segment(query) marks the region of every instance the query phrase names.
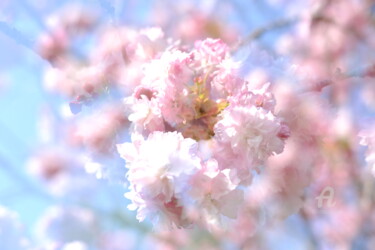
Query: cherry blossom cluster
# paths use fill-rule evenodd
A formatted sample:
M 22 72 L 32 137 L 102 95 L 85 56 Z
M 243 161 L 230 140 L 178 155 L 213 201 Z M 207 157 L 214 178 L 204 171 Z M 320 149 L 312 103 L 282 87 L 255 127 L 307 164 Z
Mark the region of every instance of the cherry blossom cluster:
M 130 191 L 126 195 L 133 203 L 128 207 L 137 211 L 137 218 L 141 221 L 149 217 L 155 225 L 186 227 L 194 223 L 206 225 L 209 227 L 221 225 L 222 218 L 235 219 L 244 199 L 243 192 L 251 183 L 253 173 L 260 170 L 265 161 L 271 156 L 282 152 L 285 140 L 289 137 L 289 129 L 274 112 L 275 101 L 267 83 L 259 88 L 235 75 L 240 63 L 232 60 L 230 56 L 230 48 L 220 40 L 208 39 L 195 42 L 193 49 L 173 47 L 167 49 L 157 58 L 145 64 L 143 77 L 131 96 L 124 99 L 129 111 L 130 128 L 132 143 L 118 144 L 118 151 L 125 160 L 128 170 L 127 177 L 130 183 Z

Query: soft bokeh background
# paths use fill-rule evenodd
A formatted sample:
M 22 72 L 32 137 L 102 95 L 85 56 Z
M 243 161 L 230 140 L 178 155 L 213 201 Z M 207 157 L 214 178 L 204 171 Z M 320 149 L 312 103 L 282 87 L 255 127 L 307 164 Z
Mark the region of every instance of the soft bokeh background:
M 69 199 L 60 200 L 48 194 L 43 185 L 29 175 L 25 168 L 28 157 L 43 145 L 43 131 L 40 131 L 40 118 L 45 110 L 57 114 L 66 112 L 67 105 L 71 100 L 56 94 L 49 94 L 43 87 L 43 73 L 45 69 L 52 66 L 35 51 L 37 38 L 47 30 L 50 16 L 71 4 L 83 6 L 99 16 L 101 24 L 110 26 L 125 25 L 136 27 L 146 27 L 162 24 L 169 34 L 177 34 L 169 20 L 174 20 L 173 16 L 185 15 L 188 19 L 190 14 L 184 10 L 194 9 L 206 15 L 217 19 L 220 25 L 227 25 L 234 33 L 234 41 L 249 34 L 260 27 L 286 18 L 290 19 L 299 11 L 298 1 L 293 1 L 293 6 L 288 5 L 288 1 L 248 1 L 244 0 L 220 1 L 211 0 L 207 1 L 145 1 L 131 0 L 127 1 L 115 0 L 59 1 L 37 0 L 0 0 L 0 204 L 18 212 L 28 234 L 34 234 L 34 226 L 47 207 L 53 204 L 69 204 Z M 269 231 L 269 248 L 274 249 L 304 249 L 305 229 L 303 224 L 298 216 L 291 216 L 285 224 L 277 226 L 275 231 Z M 113 207 L 122 208 L 126 214 L 128 201 L 122 197 L 125 189 L 122 185 L 114 183 L 110 184 L 99 181 L 100 188 L 93 198 L 103 210 L 109 210 Z M 351 107 L 356 110 L 355 115 L 365 124 L 373 119 L 374 111 L 367 108 L 360 100 L 360 91 L 352 92 Z M 284 27 L 276 28 L 266 33 L 258 39 L 258 46 L 274 53 L 275 41 L 291 27 Z M 134 218 L 135 214 L 131 213 L 130 217 Z M 177 29 L 184 29 L 183 25 Z

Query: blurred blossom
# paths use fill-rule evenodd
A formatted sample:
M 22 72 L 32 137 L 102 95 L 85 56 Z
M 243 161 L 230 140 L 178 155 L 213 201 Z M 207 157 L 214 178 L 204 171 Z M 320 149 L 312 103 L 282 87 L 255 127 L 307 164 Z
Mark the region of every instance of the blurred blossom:
M 57 246 L 61 246 L 68 243 L 77 241 L 81 241 L 89 246 L 92 246 L 98 238 L 99 228 L 98 221 L 93 212 L 87 209 L 76 207 L 50 207 L 44 214 L 42 218 L 41 218 L 37 227 L 39 237 L 44 243 L 42 244 L 49 244 L 53 243 Z M 73 243 L 80 247 L 85 246 L 81 244 Z M 69 247 L 66 244 L 65 247 Z
M 365 161 L 367 162 L 368 166 L 371 170 L 374 175 L 375 175 L 375 129 L 372 129 L 368 131 L 363 131 L 360 136 L 361 136 L 361 139 L 360 144 L 366 146 L 367 146 L 366 155 Z
M 85 172 L 84 165 L 86 161 L 85 158 L 79 156 L 62 148 L 50 148 L 48 149 L 40 149 L 40 152 L 35 154 L 34 156 L 29 159 L 27 166 L 29 173 L 40 179 L 43 184 L 46 185 L 47 190 L 54 195 L 61 196 L 69 194 L 73 194 L 77 196 L 85 197 L 90 192 L 88 191 L 95 188 L 97 184 L 94 178 Z
M 28 249 L 29 245 L 29 241 L 25 236 L 24 227 L 20 222 L 16 213 L 7 209 L 6 207 L 0 206 L 0 235 L 1 249 L 7 250 Z
M 139 244 L 137 237 L 135 232 L 133 232 L 125 230 L 117 230 L 119 231 L 109 232 L 105 233 L 101 235 L 98 245 L 99 245 L 99 249 L 118 250 L 130 250 L 136 248 L 137 244 Z

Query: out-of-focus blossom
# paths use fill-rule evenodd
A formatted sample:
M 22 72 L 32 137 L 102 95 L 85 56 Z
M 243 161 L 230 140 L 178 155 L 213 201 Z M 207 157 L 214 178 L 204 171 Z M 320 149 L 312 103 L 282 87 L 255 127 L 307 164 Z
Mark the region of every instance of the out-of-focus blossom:
M 0 206 L 0 238 L 1 248 L 5 250 L 14 250 L 29 249 L 30 247 L 28 239 L 24 236 L 23 227 L 19 221 L 17 213 L 11 211 L 4 207 Z
M 55 195 L 60 196 L 67 194 L 83 195 L 87 193 L 88 190 L 94 188 L 96 185 L 95 180 L 96 179 L 86 173 L 84 166 L 87 160 L 61 148 L 57 148 L 53 149 L 49 149 L 41 151 L 30 158 L 28 162 L 28 172 L 40 179 L 48 188 L 49 192 Z
M 366 146 L 367 146 L 366 154 L 366 158 L 365 159 L 369 167 L 374 175 L 375 175 L 375 130 L 373 129 L 371 130 L 366 132 L 366 131 L 361 132 L 361 139 L 360 144 Z
M 63 250 L 87 250 L 88 248 L 86 244 L 82 242 L 76 241 L 72 241 L 74 242 L 70 242 L 65 244 L 60 248 Z
M 69 56 L 70 51 L 74 39 L 81 34 L 89 31 L 94 25 L 96 21 L 96 17 L 92 12 L 84 10 L 84 7 L 77 7 L 73 8 L 68 8 L 57 15 L 51 16 L 48 20 L 50 30 L 47 32 L 41 35 L 37 44 L 37 50 L 41 55 L 44 58 L 56 66 L 64 64 Z
M 137 217 L 141 222 L 147 217 L 152 219 L 155 224 L 160 222 L 160 225 L 175 225 L 179 227 L 185 225 L 186 223 L 179 200 L 188 188 L 188 178 L 200 168 L 200 160 L 195 156 L 196 144 L 192 139 L 184 139 L 180 133 L 167 133 L 155 132 L 149 136 L 147 140 L 140 139 L 135 139 L 132 144 L 128 143 L 124 144 L 118 146 L 119 153 L 128 162 L 126 167 L 130 169 L 127 175 L 130 185 L 130 192 L 125 195 L 132 200 L 132 205 L 128 206 L 133 210 L 138 209 Z
M 53 244 L 60 247 L 67 244 L 73 244 L 72 242 L 76 242 L 75 244 L 82 246 L 86 244 L 89 246 L 93 246 L 98 239 L 99 229 L 99 225 L 96 216 L 91 210 L 78 207 L 61 207 L 57 206 L 48 208 L 48 209 L 38 223 L 37 228 L 37 233 L 42 244 L 49 245 Z
M 128 123 L 127 119 L 121 105 L 109 105 L 102 108 L 102 111 L 98 111 L 94 114 L 80 119 L 75 129 L 72 129 L 71 133 L 73 133 L 71 139 L 74 144 L 77 143 L 84 146 L 92 152 L 99 154 L 108 154 L 113 151 L 115 146 L 116 136 L 122 132 L 126 127 Z
M 137 243 L 137 239 L 136 232 L 132 232 L 131 230 L 118 230 L 113 232 L 108 232 L 101 234 L 100 239 L 98 245 L 99 249 L 114 250 L 131 250 L 137 247 L 138 241 Z M 147 239 L 144 241 L 147 242 Z

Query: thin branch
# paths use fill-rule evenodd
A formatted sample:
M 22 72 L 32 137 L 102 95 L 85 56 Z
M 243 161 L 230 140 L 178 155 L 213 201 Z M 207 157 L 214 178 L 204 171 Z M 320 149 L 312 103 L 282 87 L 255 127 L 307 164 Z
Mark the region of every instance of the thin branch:
M 27 38 L 20 32 L 15 28 L 11 26 L 7 23 L 3 21 L 0 21 L 0 32 L 4 33 L 6 35 L 11 38 L 16 42 L 21 45 L 35 52 L 34 45 L 34 44 L 31 40 Z
M 20 45 L 28 49 L 33 52 L 46 62 L 50 63 L 50 62 L 41 56 L 35 48 L 35 41 L 33 41 L 27 38 L 27 37 L 14 27 L 13 27 L 6 22 L 2 21 L 0 21 L 0 33 L 2 33 L 10 38 Z
M 0 168 L 4 170 L 8 175 L 18 183 L 22 184 L 23 187 L 30 192 L 30 191 L 44 198 L 49 200 L 53 198 L 52 197 L 39 188 L 29 181 L 26 177 L 19 173 L 16 169 L 4 156 L 0 154 Z
M 39 13 L 38 12 L 33 5 L 28 2 L 28 0 L 17 0 L 18 4 L 30 15 L 39 26 L 45 30 L 47 30 L 47 28 L 42 18 L 41 19 L 41 14 Z
M 264 35 L 269 32 L 274 30 L 286 27 L 293 24 L 297 21 L 297 18 L 290 18 L 288 19 L 283 19 L 272 22 L 264 26 L 257 29 L 256 29 L 247 36 L 242 40 L 237 43 L 233 48 L 232 50 L 234 51 L 247 44 L 248 44 Z

